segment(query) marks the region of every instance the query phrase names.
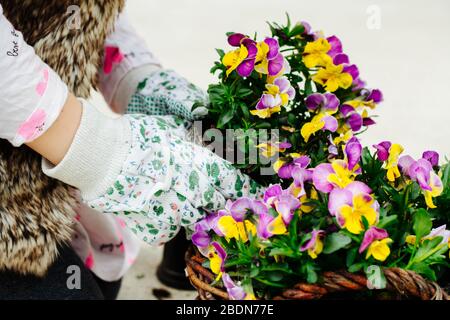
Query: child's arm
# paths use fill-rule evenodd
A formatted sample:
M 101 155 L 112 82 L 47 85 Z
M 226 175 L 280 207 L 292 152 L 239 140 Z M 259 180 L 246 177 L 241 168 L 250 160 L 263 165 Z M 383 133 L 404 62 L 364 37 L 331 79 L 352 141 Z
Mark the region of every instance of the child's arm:
M 67 152 L 78 129 L 82 114 L 82 105 L 80 101 L 73 96 L 70 92 L 59 116 L 50 128 L 35 140 L 27 143 L 28 146 L 40 154 L 49 161 L 55 165 L 61 161 Z
M 258 186 L 229 163 L 208 150 L 186 140 L 186 131 L 179 119 L 171 116 L 160 116 L 152 117 L 144 115 L 126 116 L 111 119 L 83 101 L 80 125 L 66 154 L 60 163 L 55 166 L 47 162 L 43 163 L 43 169 L 46 174 L 69 184 L 81 190 L 84 200 L 92 207 L 101 211 L 121 215 L 133 231 L 145 241 L 152 244 L 159 244 L 170 240 L 177 232 L 181 226 L 190 227 L 204 215 L 204 210 L 217 210 L 225 206 L 226 199 L 242 196 L 257 196 L 260 190 Z M 47 137 L 45 133 L 40 139 L 47 139 L 51 143 L 59 139 L 55 137 Z M 56 130 L 48 135 L 58 135 Z

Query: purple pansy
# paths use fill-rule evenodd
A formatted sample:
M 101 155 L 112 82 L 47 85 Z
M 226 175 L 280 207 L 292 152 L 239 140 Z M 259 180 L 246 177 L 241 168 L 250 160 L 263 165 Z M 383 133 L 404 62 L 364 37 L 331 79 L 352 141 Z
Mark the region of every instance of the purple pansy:
M 347 159 L 348 164 L 348 168 L 349 170 L 353 170 L 355 166 L 359 163 L 361 157 L 362 151 L 362 147 L 359 141 L 356 137 L 352 137 L 346 144 L 345 149 L 344 149 Z
M 387 160 L 389 156 L 389 151 L 391 147 L 392 143 L 389 141 L 383 141 L 378 144 L 372 146 L 378 151 L 376 152 L 378 159 L 378 160 L 383 162 Z
M 428 160 L 433 167 L 438 166 L 439 162 L 439 154 L 435 151 L 430 151 L 432 150 L 423 152 L 422 157 L 424 159 Z
M 267 205 L 275 209 L 282 217 L 285 224 L 288 225 L 292 219 L 295 210 L 299 208 L 301 204 L 299 200 L 291 194 L 289 189 L 283 190 L 279 184 L 270 186 L 266 190 L 264 196 L 264 200 Z
M 236 285 L 229 275 L 225 273 L 222 276 L 223 283 L 231 300 L 244 300 L 247 294 L 246 293 L 244 289 L 240 286 Z
M 387 231 L 383 229 L 377 227 L 371 226 L 365 233 L 361 244 L 359 249 L 359 253 L 361 253 L 365 251 L 370 245 L 373 241 L 377 240 L 381 240 L 389 237 L 389 235 Z

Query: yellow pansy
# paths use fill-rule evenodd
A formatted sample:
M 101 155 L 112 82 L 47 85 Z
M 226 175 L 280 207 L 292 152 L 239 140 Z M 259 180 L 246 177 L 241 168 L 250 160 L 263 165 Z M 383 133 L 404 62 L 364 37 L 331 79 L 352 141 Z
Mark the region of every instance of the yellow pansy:
M 429 186 L 430 186 L 432 190 L 422 190 L 425 200 L 426 203 L 429 208 L 436 208 L 436 207 L 433 202 L 433 198 L 438 196 L 442 194 L 443 190 L 443 186 L 441 181 L 439 177 L 436 173 L 432 172 L 430 174 L 430 181 Z
M 269 232 L 275 235 L 281 235 L 287 233 L 287 230 L 284 222 L 281 215 L 278 215 L 273 221 L 269 223 L 268 227 L 267 227 Z
M 219 229 L 224 235 L 227 240 L 233 239 L 240 240 L 244 242 L 248 242 L 248 233 L 255 235 L 256 233 L 256 227 L 251 221 L 247 220 L 243 222 L 237 221 L 231 216 L 222 216 L 217 223 Z
M 381 240 L 374 240 L 370 245 L 367 251 L 366 258 L 367 260 L 371 255 L 375 259 L 382 262 L 386 260 L 386 259 L 390 254 L 390 249 L 388 245 L 388 244 L 393 242 L 393 240 L 389 238 L 385 238 Z
M 325 122 L 321 119 L 324 117 L 324 114 L 319 114 L 315 116 L 314 116 L 311 122 L 305 123 L 301 129 L 301 134 L 305 141 L 307 143 L 310 137 L 310 136 L 314 134 L 320 130 L 325 126 Z
M 350 87 L 353 81 L 352 77 L 349 73 L 343 72 L 343 65 L 335 65 L 332 63 L 330 63 L 324 68 L 319 69 L 317 73 L 312 77 L 313 81 L 320 84 L 325 87 L 326 91 L 333 92 L 340 88 L 346 89 Z
M 377 214 L 376 210 L 372 206 L 374 199 L 372 198 L 368 198 L 363 195 L 358 195 L 353 197 L 353 206 L 347 205 L 343 205 L 340 209 L 340 213 L 344 219 L 344 223 L 343 227 L 353 234 L 359 234 L 364 231 L 362 221 L 362 217 L 365 217 L 370 226 L 375 224 L 377 220 Z
M 222 62 L 227 68 L 226 74 L 227 76 L 233 71 L 246 59 L 248 55 L 248 51 L 246 47 L 242 44 L 238 49 L 231 51 L 224 55 Z
M 344 188 L 353 181 L 353 178 L 355 175 L 354 171 L 347 168 L 347 164 L 346 161 L 342 160 L 336 160 L 331 163 L 331 165 L 335 173 L 331 173 L 328 177 L 327 181 L 333 184 L 334 184 L 340 188 Z
M 301 197 L 300 199 L 302 204 L 300 208 L 301 211 L 305 213 L 308 213 L 312 211 L 315 207 L 314 205 L 308 205 L 307 203 L 310 198 L 312 200 L 318 200 L 318 194 L 314 187 L 312 188 L 310 192 L 310 194 L 309 198 L 308 198 L 306 194 Z
M 327 40 L 323 38 L 320 38 L 315 41 L 307 43 L 304 50 L 303 57 L 303 62 L 307 68 L 312 68 L 318 66 L 324 66 L 331 63 L 332 59 L 327 53 L 331 48 L 331 46 Z
M 403 151 L 404 150 L 402 146 L 398 144 L 392 144 L 389 150 L 389 154 L 388 158 L 386 162 L 386 167 L 387 171 L 386 175 L 389 181 L 394 182 L 396 178 L 400 177 L 400 172 L 398 168 L 398 162 L 399 156 Z

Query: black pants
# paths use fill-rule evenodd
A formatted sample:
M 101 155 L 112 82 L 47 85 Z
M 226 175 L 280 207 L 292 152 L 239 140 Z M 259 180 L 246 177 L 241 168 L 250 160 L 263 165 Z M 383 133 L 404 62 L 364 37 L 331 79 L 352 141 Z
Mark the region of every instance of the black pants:
M 58 258 L 50 268 L 47 274 L 44 278 L 39 278 L 32 276 L 25 276 L 9 271 L 0 271 L 0 300 L 26 300 L 30 299 L 37 300 L 112 300 L 117 297 L 121 284 L 121 280 L 114 282 L 106 282 L 98 278 L 90 271 L 86 268 L 81 260 L 71 248 L 66 246 L 60 249 L 60 254 Z M 79 276 L 79 282 L 70 281 L 69 277 L 75 274 L 74 269 Z M 73 283 L 80 284 L 74 286 Z

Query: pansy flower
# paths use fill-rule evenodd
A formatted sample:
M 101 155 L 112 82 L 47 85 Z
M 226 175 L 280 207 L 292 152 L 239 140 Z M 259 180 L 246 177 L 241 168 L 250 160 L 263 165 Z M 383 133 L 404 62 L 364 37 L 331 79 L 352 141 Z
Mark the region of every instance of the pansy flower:
M 225 272 L 222 277 L 222 280 L 224 285 L 231 300 L 243 300 L 246 298 L 247 294 L 244 289 L 244 288 L 238 285 L 236 285 L 229 275 Z
M 256 63 L 255 69 L 257 72 L 271 76 L 279 75 L 285 64 L 285 60 L 283 56 L 279 51 L 279 47 L 278 40 L 268 37 L 262 42 L 258 43 L 258 53 L 256 59 L 257 65 Z
M 290 162 L 286 162 L 282 159 L 278 159 L 274 167 L 275 170 L 280 178 L 285 179 L 289 179 L 293 177 L 294 181 L 291 187 L 293 192 L 294 196 L 299 197 L 305 194 L 304 183 L 312 179 L 312 170 L 307 168 L 312 160 L 307 156 L 303 156 L 299 154 L 291 154 L 293 160 Z
M 265 91 L 256 105 L 256 109 L 250 111 L 252 115 L 255 115 L 261 118 L 268 118 L 274 113 L 281 112 L 281 107 L 286 105 L 295 98 L 295 91 L 286 77 L 280 77 L 275 79 L 272 83 L 267 84 L 266 87 L 267 91 Z
M 300 249 L 300 251 L 307 251 L 309 256 L 313 259 L 316 259 L 323 249 L 323 238 L 325 234 L 326 233 L 322 230 L 313 230 L 311 233 L 311 237 Z
M 390 254 L 390 249 L 388 244 L 394 242 L 390 239 L 386 230 L 372 226 L 366 231 L 364 235 L 363 240 L 359 249 L 359 253 L 364 252 L 367 248 L 366 259 L 369 259 L 371 256 L 375 259 L 382 262 L 385 261 Z
M 367 248 L 366 259 L 372 256 L 377 260 L 382 262 L 386 260 L 390 253 L 390 249 L 388 244 L 392 242 L 386 230 L 377 227 L 371 226 L 365 233 L 361 244 L 359 249 L 359 253 L 364 252 Z
M 331 58 L 334 65 L 343 65 L 343 72 L 347 73 L 351 75 L 354 83 L 358 83 L 359 75 L 359 71 L 356 65 L 350 63 L 349 59 L 347 55 L 343 53 L 342 44 L 339 38 L 335 36 L 326 37 L 331 49 L 328 52 L 328 54 Z
M 344 188 L 353 181 L 354 177 L 362 171 L 358 163 L 361 157 L 362 147 L 357 139 L 353 137 L 349 140 L 344 149 L 345 156 L 345 160 L 339 159 L 334 160 L 330 163 L 323 163 L 317 166 L 313 171 L 312 177 L 313 183 L 316 189 L 327 194 L 336 188 Z
M 421 242 L 425 240 L 430 240 L 437 237 L 442 237 L 442 241 L 441 241 L 440 245 L 447 245 L 449 249 L 450 247 L 450 230 L 446 230 L 446 226 L 445 224 L 435 228 L 433 228 L 428 235 L 425 236 L 420 239 Z M 408 235 L 406 238 L 406 242 L 411 244 L 415 244 L 416 242 L 416 236 L 414 235 Z
M 272 83 L 266 84 L 267 93 L 271 94 L 274 96 L 279 95 L 281 99 L 281 104 L 282 106 L 286 106 L 290 100 L 291 102 L 295 97 L 296 93 L 294 88 L 292 87 L 290 82 L 287 77 L 283 76 L 276 78 Z
M 399 178 L 401 174 L 398 168 L 399 156 L 404 150 L 402 146 L 398 144 L 393 144 L 388 141 L 384 141 L 374 146 L 377 150 L 377 155 L 379 160 L 385 162 L 384 166 L 387 171 L 386 174 L 387 178 L 390 182 L 394 182 L 398 178 Z
M 353 80 L 352 76 L 348 73 L 344 71 L 344 65 L 335 65 L 332 63 L 328 63 L 325 68 L 320 68 L 316 74 L 312 77 L 313 81 L 325 87 L 326 91 L 330 92 L 334 92 L 338 89 L 341 88 L 345 89 L 349 88 L 352 84 Z
M 279 184 L 270 186 L 266 190 L 264 196 L 264 202 L 270 207 L 274 208 L 279 215 L 281 216 L 282 220 L 286 226 L 289 225 L 290 221 L 291 221 L 295 211 L 300 207 L 300 201 L 292 194 L 290 189 L 283 190 Z
M 225 263 L 227 256 L 227 254 L 224 248 L 217 242 L 212 242 L 210 248 L 210 250 L 208 256 L 210 264 L 210 268 L 213 273 L 217 275 L 216 280 L 216 281 L 220 280 L 220 279 L 222 275 L 225 270 Z
M 242 77 L 247 77 L 251 74 L 254 69 L 256 57 L 258 53 L 258 49 L 255 41 L 242 34 L 238 33 L 234 33 L 229 36 L 228 39 L 229 44 L 233 46 L 238 48 L 225 54 L 222 59 L 222 63 L 227 67 L 226 75 L 228 76 L 232 71 L 236 70 L 238 74 Z
M 282 101 L 280 96 L 278 95 L 275 96 L 271 94 L 265 93 L 261 96 L 261 97 L 256 106 L 256 109 L 250 111 L 251 114 L 263 119 L 271 117 L 272 114 L 277 113 L 281 111 L 281 107 Z
M 325 66 L 333 61 L 328 54 L 331 48 L 331 44 L 326 40 L 328 39 L 320 38 L 312 42 L 308 42 L 305 47 L 303 54 L 303 62 L 307 68 L 313 68 L 317 66 Z
M 398 163 L 404 175 L 408 176 L 412 181 L 416 181 L 419 185 L 421 189 L 425 199 L 426 204 L 430 208 L 436 208 L 433 202 L 433 198 L 438 196 L 442 194 L 443 190 L 443 184 L 439 176 L 434 172 L 433 167 L 429 160 L 422 158 L 416 161 L 412 157 L 408 156 L 404 156 L 399 159 Z
M 327 130 L 332 132 L 336 131 L 338 127 L 338 123 L 335 117 L 332 116 L 332 114 L 336 113 L 338 109 L 340 103 L 338 98 L 334 94 L 330 93 L 321 94 L 319 93 L 315 93 L 310 95 L 306 98 L 306 106 L 309 111 L 316 113 L 316 114 L 311 121 L 302 126 L 301 133 L 307 143 L 310 137 L 310 136 L 314 134 L 320 130 Z
M 430 151 L 432 150 L 423 152 L 422 157 L 424 159 L 430 162 L 430 164 L 434 167 L 438 166 L 439 162 L 439 154 L 435 151 Z
M 363 216 L 369 225 L 370 226 L 374 225 L 378 220 L 379 203 L 371 195 L 371 189 L 363 183 L 358 181 L 354 181 L 342 189 L 336 188 L 331 192 L 329 197 L 328 208 L 331 215 L 335 216 L 338 223 L 341 227 L 346 229 L 353 234 L 359 234 L 364 231 Z
M 354 132 L 358 132 L 363 126 L 369 126 L 375 124 L 372 118 L 369 117 L 368 109 L 372 109 L 375 108 L 376 104 L 382 101 L 382 93 L 378 89 L 374 89 L 360 99 L 351 100 L 344 103 L 340 106 L 340 112 L 346 123 Z
M 217 222 L 217 227 L 227 240 L 234 239 L 239 240 L 245 243 L 248 239 L 249 234 L 256 235 L 256 226 L 249 220 L 244 220 L 243 216 L 244 217 L 248 208 L 243 206 L 246 206 L 249 199 L 245 198 L 240 198 L 232 205 L 240 208 L 232 208 L 232 215 L 225 215 L 219 218 Z
M 317 190 L 326 193 L 332 192 L 331 191 L 336 188 L 344 188 L 353 181 L 353 179 L 356 175 L 356 173 L 348 168 L 348 163 L 344 160 L 338 159 L 333 161 L 330 163 L 324 163 L 320 164 L 315 168 L 313 170 L 312 178 L 314 186 Z

